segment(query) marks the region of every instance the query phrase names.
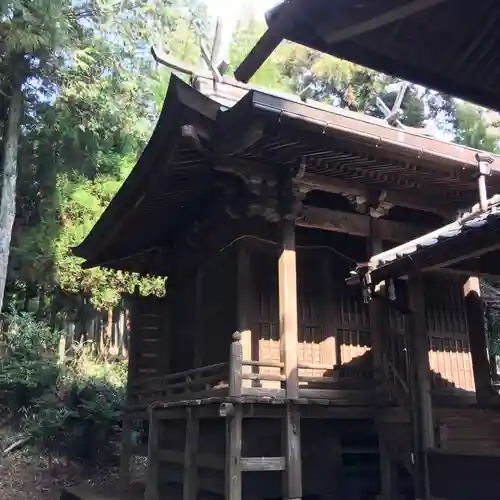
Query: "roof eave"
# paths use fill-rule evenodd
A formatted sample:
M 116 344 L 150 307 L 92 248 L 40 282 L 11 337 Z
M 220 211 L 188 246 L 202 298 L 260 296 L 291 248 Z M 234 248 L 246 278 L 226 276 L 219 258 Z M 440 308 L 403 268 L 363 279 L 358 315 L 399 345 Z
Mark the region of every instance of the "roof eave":
M 155 169 L 159 156 L 163 156 L 162 162 L 168 166 L 169 160 L 175 152 L 181 138 L 181 127 L 187 111 L 192 110 L 205 116 L 207 120 L 214 120 L 220 108 L 219 104 L 212 101 L 198 92 L 173 74 L 170 78 L 169 85 L 160 116 L 150 139 L 139 158 L 134 168 L 90 232 L 81 244 L 71 250 L 74 255 L 95 262 L 101 260 L 99 257 L 112 237 L 123 225 L 126 218 L 130 215 L 131 211 L 124 209 L 128 206 L 136 207 L 141 203 L 148 185 L 153 183 L 155 176 Z

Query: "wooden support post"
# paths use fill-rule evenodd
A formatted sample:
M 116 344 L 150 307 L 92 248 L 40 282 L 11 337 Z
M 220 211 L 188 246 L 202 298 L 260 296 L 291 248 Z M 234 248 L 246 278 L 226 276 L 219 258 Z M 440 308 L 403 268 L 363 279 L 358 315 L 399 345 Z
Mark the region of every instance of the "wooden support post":
M 146 488 L 144 496 L 144 500 L 159 500 L 159 493 L 158 489 L 159 485 L 158 479 L 159 465 L 159 427 L 160 421 L 154 417 L 154 409 L 150 408 L 148 440 L 148 460 L 146 480 Z
M 204 353 L 204 335 L 203 328 L 204 324 L 203 319 L 203 270 L 199 268 L 196 273 L 195 294 L 195 321 L 194 344 L 194 366 L 197 368 L 202 366 Z
M 183 492 L 183 500 L 197 500 L 198 482 L 198 470 L 196 462 L 198 453 L 199 439 L 199 420 L 193 416 L 193 409 L 188 407 L 188 418 L 186 424 L 186 437 L 184 459 Z
M 229 396 L 234 397 L 239 397 L 242 393 L 242 360 L 243 352 L 241 342 L 241 336 L 240 332 L 235 332 L 233 335 L 230 351 L 229 370 Z
M 279 302 L 280 324 L 280 340 L 281 358 L 284 364 L 284 370 L 286 397 L 292 401 L 287 404 L 285 421 L 285 454 L 286 460 L 285 481 L 286 487 L 285 494 L 288 499 L 302 499 L 301 443 L 300 438 L 300 411 L 297 405 L 293 404 L 293 400 L 298 398 L 299 393 L 298 382 L 298 358 L 297 354 L 298 342 L 297 279 L 295 237 L 295 227 L 293 221 L 285 220 L 282 223 L 281 253 L 279 259 Z
M 133 443 L 132 441 L 133 421 L 129 418 L 123 417 L 122 423 L 121 440 L 120 459 L 119 482 L 121 491 L 126 491 L 129 487 L 131 483 L 131 470 L 130 470 L 132 454 L 132 447 Z
M 388 333 L 384 327 L 389 324 L 389 311 L 386 305 L 380 300 L 371 300 L 369 304 L 370 331 L 375 379 L 380 383 L 386 394 L 389 389 L 387 382 L 387 373 L 384 361 L 384 342 L 383 335 Z M 394 500 L 397 494 L 396 471 L 388 449 L 387 439 L 379 430 L 380 469 L 381 487 L 380 500 Z M 381 240 L 376 218 L 370 217 L 370 232 L 367 246 L 368 258 L 383 251 L 383 241 Z M 377 287 L 375 291 L 383 295 L 385 284 L 380 283 Z
M 428 337 L 426 323 L 422 276 L 409 276 L 408 283 L 409 304 L 411 312 L 408 317 L 408 340 L 407 344 L 409 364 L 411 400 L 411 411 L 415 490 L 415 499 L 420 500 L 430 500 L 429 474 L 427 464 L 426 451 L 434 447 L 434 431 L 430 390 L 430 371 L 428 349 Z
M 382 341 L 383 325 L 383 314 L 388 312 L 380 300 L 371 300 L 369 304 L 370 335 L 375 376 L 378 381 L 381 381 L 381 371 L 383 367 L 383 345 Z M 383 251 L 382 241 L 377 233 L 376 219 L 370 216 L 370 234 L 367 247 L 368 258 Z M 380 292 L 383 285 L 379 285 L 379 288 L 375 291 Z
M 125 406 L 131 404 L 132 386 L 138 376 L 137 367 L 139 336 L 141 325 L 139 314 L 140 312 L 137 302 L 139 300 L 139 288 L 136 287 L 134 295 L 126 301 L 130 306 L 131 318 L 128 342 L 128 355 L 127 380 L 125 400 Z M 120 463 L 120 487 L 126 490 L 130 484 L 130 464 L 132 456 L 132 428 L 133 424 L 132 420 L 123 417 L 121 442 Z
M 226 469 L 225 473 L 226 489 L 226 500 L 242 500 L 242 467 L 241 463 L 242 449 L 242 408 L 240 403 L 235 403 L 233 413 L 227 416 L 226 451 Z
M 491 383 L 491 377 L 487 354 L 484 307 L 480 292 L 479 279 L 476 277 L 471 277 L 464 283 L 464 299 L 473 369 L 477 404 L 484 407 L 488 405 L 492 396 Z
M 381 484 L 381 492 L 379 498 L 381 500 L 396 500 L 398 491 L 397 488 L 397 471 L 394 463 L 390 455 L 390 451 L 386 442 L 384 441 L 379 431 L 379 442 L 380 462 Z
M 296 404 L 288 403 L 286 408 L 285 429 L 285 438 L 286 442 L 285 453 L 286 460 L 285 479 L 285 498 L 289 500 L 296 500 L 302 498 L 302 475 L 301 452 L 300 421 L 300 411 Z
M 241 335 L 242 354 L 243 360 L 252 360 L 252 350 L 253 344 L 251 319 L 252 287 L 252 281 L 250 261 L 250 257 L 246 240 L 240 240 L 238 247 L 237 281 L 238 279 L 237 292 L 238 329 Z M 249 388 L 252 384 L 252 380 L 244 380 L 242 385 Z M 252 373 L 252 367 L 243 367 L 244 373 Z
M 295 239 L 295 227 L 293 221 L 286 220 L 282 221 L 281 252 L 279 259 L 279 270 L 278 274 L 279 284 L 280 344 L 281 360 L 284 364 L 285 385 L 287 398 L 292 399 L 298 398 L 298 358 L 297 354 L 298 344 L 298 324 L 296 256 Z

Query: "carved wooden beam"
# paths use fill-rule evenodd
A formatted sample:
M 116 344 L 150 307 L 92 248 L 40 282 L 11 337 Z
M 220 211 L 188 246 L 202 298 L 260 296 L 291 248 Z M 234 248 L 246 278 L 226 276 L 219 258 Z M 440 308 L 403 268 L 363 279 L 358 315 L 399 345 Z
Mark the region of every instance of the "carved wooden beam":
M 370 233 L 370 216 L 309 206 L 304 206 L 301 214 L 296 221 L 297 226 L 319 229 L 350 234 L 363 237 L 368 237 Z M 396 242 L 408 241 L 427 233 L 429 228 L 420 228 L 403 223 L 384 219 L 374 219 L 371 223 L 376 226 L 377 232 L 381 240 Z
M 356 182 L 308 173 L 306 170 L 296 182 L 301 191 L 314 190 L 354 197 L 359 197 L 368 200 L 373 199 L 373 191 L 383 192 L 378 188 Z M 442 201 L 414 195 L 410 192 L 392 191 L 384 191 L 385 195 L 382 201 L 386 208 L 395 205 L 435 213 L 447 219 L 455 219 L 455 208 L 448 203 L 444 204 Z M 228 158 L 220 158 L 215 161 L 215 170 L 236 175 L 248 182 L 248 179 L 255 178 L 264 179 L 269 182 L 275 182 L 280 173 L 280 168 L 238 159 Z

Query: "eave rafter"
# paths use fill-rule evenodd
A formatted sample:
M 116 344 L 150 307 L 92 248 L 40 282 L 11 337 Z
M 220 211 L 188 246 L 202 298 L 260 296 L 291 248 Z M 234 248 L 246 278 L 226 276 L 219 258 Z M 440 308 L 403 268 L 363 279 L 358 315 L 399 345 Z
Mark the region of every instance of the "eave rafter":
M 386 215 L 389 209 L 396 205 L 417 210 L 432 212 L 441 216 L 445 219 L 454 219 L 457 211 L 448 203 L 444 204 L 438 200 L 429 200 L 424 197 L 412 195 L 406 192 L 388 191 L 355 182 L 335 178 L 331 178 L 307 172 L 307 166 L 302 164 L 303 169 L 300 177 L 295 179 L 296 188 L 304 193 L 315 190 L 333 194 L 343 195 L 359 207 L 361 212 L 366 212 L 375 217 Z M 229 157 L 219 157 L 213 159 L 213 168 L 218 171 L 233 174 L 243 179 L 246 183 L 259 182 L 270 184 L 276 183 L 276 176 L 279 176 L 279 167 L 275 168 L 265 165 Z
M 250 80 L 283 39 L 296 27 L 299 21 L 303 21 L 306 11 L 311 24 L 310 29 L 314 31 L 314 22 L 313 15 L 310 11 L 310 6 L 302 0 L 292 0 L 278 7 L 277 19 L 271 22 L 269 27 L 250 52 L 235 71 L 234 75 L 237 80 L 245 83 Z M 344 41 L 375 30 L 411 16 L 442 3 L 448 0 L 413 0 L 402 6 L 387 10 L 374 17 L 355 23 L 333 28 L 328 20 L 321 24 L 316 30 L 317 35 L 327 43 L 332 44 L 339 43 Z

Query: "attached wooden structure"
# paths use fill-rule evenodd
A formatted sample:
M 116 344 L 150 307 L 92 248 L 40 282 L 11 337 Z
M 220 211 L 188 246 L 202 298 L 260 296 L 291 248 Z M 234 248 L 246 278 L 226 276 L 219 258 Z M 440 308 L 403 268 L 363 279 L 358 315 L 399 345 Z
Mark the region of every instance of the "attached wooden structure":
M 499 35 L 496 27 L 500 14 L 500 5 L 494 0 L 469 1 L 437 0 L 374 0 L 360 4 L 342 0 L 333 2 L 329 0 L 285 0 L 267 14 L 268 29 L 234 74 L 238 80 L 247 82 L 284 38 L 338 57 L 456 96 L 483 106 L 500 110 L 500 73 L 496 70 L 497 62 L 496 58 Z
M 124 419 L 122 478 L 126 483 L 130 456 L 140 452 L 148 455 L 147 500 L 161 499 L 164 483 L 182 485 L 183 500 L 194 500 L 200 493 L 223 495 L 229 500 L 285 497 L 294 500 L 311 495 L 341 499 L 396 498 L 396 493 L 420 492 L 426 499 L 428 449 L 460 453 L 500 452 L 500 444 L 490 438 L 500 425 L 483 408 L 498 403 L 488 379 L 481 304 L 464 297 L 463 288 L 472 284 L 470 263 L 456 261 L 445 272 L 433 270 L 396 283 L 396 296 L 405 303 L 399 308 L 388 307 L 345 281 L 359 262 L 446 224 L 477 201 L 478 162 L 475 151 L 414 134 L 398 131 L 372 118 L 264 92 L 226 80 L 216 86 L 200 78 L 190 86 L 172 76 L 160 120 L 137 165 L 87 239 L 75 250 L 89 265 L 168 276 L 166 298 L 135 297 L 132 302 L 128 404 Z M 131 442 L 132 422 L 148 421 L 149 433 L 147 449 Z M 487 188 L 498 191 L 500 177 L 494 167 Z M 379 294 L 393 295 L 392 284 L 376 283 Z M 472 269 L 486 275 L 492 268 L 486 259 Z

